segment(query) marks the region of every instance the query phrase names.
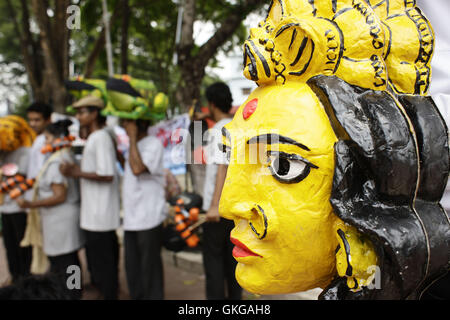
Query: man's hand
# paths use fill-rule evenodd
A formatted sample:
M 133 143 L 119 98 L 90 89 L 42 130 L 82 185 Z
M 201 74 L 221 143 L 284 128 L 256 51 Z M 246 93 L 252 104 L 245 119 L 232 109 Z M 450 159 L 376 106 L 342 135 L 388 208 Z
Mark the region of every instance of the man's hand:
M 59 169 L 61 173 L 62 174 L 67 177 L 80 178 L 91 180 L 99 182 L 103 182 L 110 183 L 114 180 L 114 176 L 100 176 L 95 173 L 90 173 L 81 171 L 80 167 L 77 164 L 64 162 L 60 165 Z
M 60 165 L 59 169 L 61 173 L 62 174 L 67 177 L 72 177 L 77 178 L 81 176 L 81 171 L 80 167 L 77 164 L 64 162 Z
M 209 113 L 199 112 L 195 112 L 194 115 L 194 120 L 204 120 L 211 117 Z
M 144 163 L 142 159 L 141 154 L 137 146 L 138 140 L 146 136 L 146 133 L 139 132 L 138 125 L 137 127 L 136 121 L 127 120 L 123 122 L 123 126 L 129 138 L 129 151 L 128 162 L 130 166 L 132 172 L 135 176 L 139 176 L 143 173 L 151 173 Z
M 29 201 L 25 200 L 22 198 L 18 198 L 17 197 L 16 202 L 21 209 L 26 209 L 31 208 L 31 205 Z
M 219 222 L 220 220 L 220 216 L 218 208 L 218 206 L 211 206 L 207 213 L 206 214 L 206 222 Z
M 134 139 L 135 140 L 137 139 L 138 133 L 138 128 L 135 121 L 128 121 L 124 122 L 124 128 L 130 140 Z
M 226 165 L 220 164 L 218 167 L 215 186 L 213 196 L 211 202 L 210 208 L 206 215 L 206 221 L 213 222 L 220 222 L 219 205 L 220 199 L 225 180 L 228 166 Z

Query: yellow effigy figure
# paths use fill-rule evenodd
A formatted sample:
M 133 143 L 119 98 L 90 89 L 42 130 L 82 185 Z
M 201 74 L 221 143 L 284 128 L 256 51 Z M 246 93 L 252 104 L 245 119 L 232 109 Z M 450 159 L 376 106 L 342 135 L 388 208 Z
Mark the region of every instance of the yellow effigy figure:
M 235 222 L 230 240 L 236 245 L 233 254 L 237 261 L 236 277 L 241 286 L 251 292 L 262 294 L 290 293 L 322 287 L 322 299 L 388 299 L 419 298 L 424 291 L 448 271 L 450 264 L 450 224 L 448 216 L 439 204 L 448 177 L 449 163 L 447 129 L 431 98 L 426 96 L 431 74 L 430 65 L 434 42 L 431 26 L 412 1 L 396 0 L 273 0 L 266 19 L 253 29 L 244 45 L 244 75 L 259 84 L 224 130 L 224 151 L 229 153 L 230 162 L 219 208 L 222 216 Z
M 18 116 L 14 115 L 9 115 L 0 118 L 0 151 L 10 152 L 20 148 L 21 147 L 30 147 L 33 143 L 36 136 L 35 132 L 31 129 L 26 121 L 22 118 Z

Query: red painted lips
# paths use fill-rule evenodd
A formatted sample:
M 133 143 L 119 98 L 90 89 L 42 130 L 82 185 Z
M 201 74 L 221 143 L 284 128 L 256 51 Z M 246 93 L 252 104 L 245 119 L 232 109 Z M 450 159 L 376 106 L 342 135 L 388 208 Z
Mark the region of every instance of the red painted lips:
M 233 256 L 237 258 L 251 256 L 257 256 L 261 257 L 261 256 L 253 252 L 249 249 L 242 243 L 238 240 L 234 238 L 230 238 L 231 242 L 235 245 L 232 252 Z

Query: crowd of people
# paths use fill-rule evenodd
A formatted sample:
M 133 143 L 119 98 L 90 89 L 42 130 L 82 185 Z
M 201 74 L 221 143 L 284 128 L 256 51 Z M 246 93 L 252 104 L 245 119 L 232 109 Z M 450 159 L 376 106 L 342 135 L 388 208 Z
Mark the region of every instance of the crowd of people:
M 17 285 L 34 274 L 49 274 L 58 276 L 63 288 L 68 275 L 67 271 L 70 266 L 81 266 L 79 258 L 80 249 L 84 248 L 91 282 L 105 300 L 118 299 L 119 285 L 119 244 L 117 230 L 122 227 L 124 234 L 123 244 L 126 278 L 131 299 L 164 299 L 164 275 L 161 254 L 163 243 L 163 224 L 167 217 L 166 199 L 167 181 L 163 161 L 164 148 L 157 137 L 148 135 L 150 120 L 136 120 L 120 119 L 120 124 L 125 130 L 129 138 L 129 149 L 125 157 L 118 151 L 114 133 L 106 124 L 106 119 L 101 112 L 105 105 L 102 99 L 92 96 L 86 96 L 73 104 L 80 127 L 80 137 L 86 140 L 80 161 L 76 159 L 70 147 L 51 148 L 56 142 L 69 140 L 69 128 L 72 124 L 71 120 L 51 121 L 53 110 L 48 104 L 36 102 L 28 107 L 26 115 L 29 124 L 37 136 L 31 147 L 23 147 L 11 152 L 0 152 L 0 166 L 10 163 L 17 164 L 18 172 L 30 179 L 35 179 L 34 188 L 15 200 L 4 194 L 0 208 L 3 238 L 12 285 Z M 221 172 L 224 161 L 213 156 L 206 170 L 203 208 L 206 213 L 206 221 L 203 226 L 204 237 L 202 243 L 206 282 L 206 295 L 208 299 L 240 299 L 242 290 L 233 276 L 236 265 L 231 253 L 232 246 L 229 239 L 232 223 L 219 217 L 218 206 L 221 189 L 225 176 Z M 211 118 L 217 122 L 215 128 L 221 127 L 231 120 L 229 113 L 232 101 L 230 90 L 225 83 L 216 83 L 208 88 L 207 97 Z M 72 299 L 81 299 L 82 288 L 67 288 Z M 124 170 L 121 180 L 118 171 L 117 162 Z M 212 137 L 210 145 L 217 145 Z

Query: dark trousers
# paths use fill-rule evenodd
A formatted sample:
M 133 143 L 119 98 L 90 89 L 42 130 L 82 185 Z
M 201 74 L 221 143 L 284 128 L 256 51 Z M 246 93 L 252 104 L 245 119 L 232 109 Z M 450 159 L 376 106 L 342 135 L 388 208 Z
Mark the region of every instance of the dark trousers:
M 97 286 L 105 300 L 116 300 L 118 297 L 118 275 L 119 253 L 119 246 L 117 236 L 115 231 L 100 232 L 86 231 L 85 229 L 85 236 L 86 242 L 85 246 L 87 262 L 89 266 L 89 270 L 96 286 Z
M 125 259 L 125 266 L 128 286 L 131 299 L 136 300 L 160 300 L 164 299 L 164 282 L 163 267 L 161 255 L 162 239 L 162 224 L 152 229 L 140 231 L 125 231 L 124 239 Z
M 69 253 L 56 256 L 50 256 L 48 257 L 50 264 L 50 273 L 54 274 L 61 281 L 62 285 L 67 291 L 68 295 L 73 299 L 81 299 L 81 289 L 73 288 L 75 289 L 69 289 L 67 285 L 68 276 L 71 275 L 67 273 L 68 267 L 73 265 L 78 267 L 81 271 L 81 266 L 77 251 Z
M 2 214 L 1 216 L 3 235 L 4 244 L 8 261 L 8 267 L 14 283 L 20 278 L 30 274 L 30 270 L 32 254 L 32 247 L 21 247 L 20 243 L 23 239 L 26 227 L 27 215 L 24 211 L 19 213 L 7 214 Z
M 232 255 L 233 245 L 230 240 L 230 233 L 234 226 L 232 221 L 221 218 L 219 222 L 206 222 L 203 226 L 203 237 L 202 244 L 204 269 L 206 276 L 206 296 L 208 300 L 222 300 L 226 299 L 239 300 L 242 298 L 242 289 L 237 282 L 235 278 L 235 271 L 237 263 Z

